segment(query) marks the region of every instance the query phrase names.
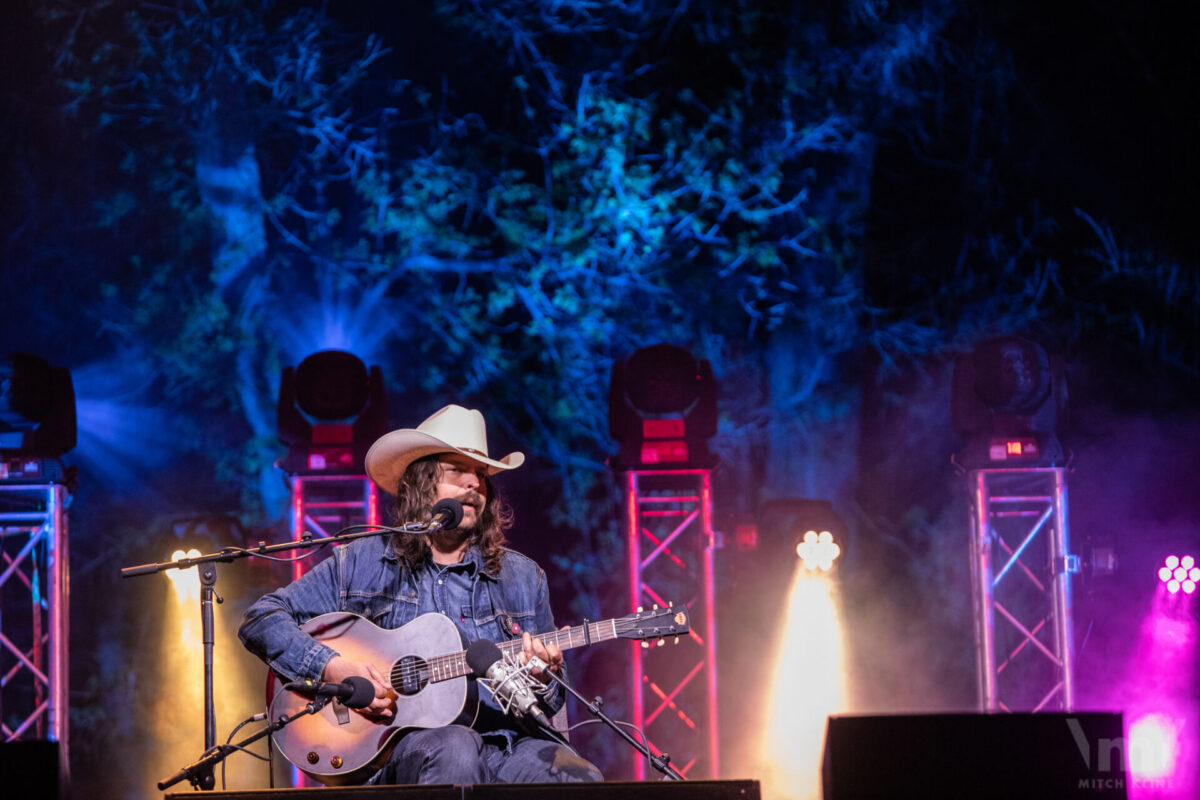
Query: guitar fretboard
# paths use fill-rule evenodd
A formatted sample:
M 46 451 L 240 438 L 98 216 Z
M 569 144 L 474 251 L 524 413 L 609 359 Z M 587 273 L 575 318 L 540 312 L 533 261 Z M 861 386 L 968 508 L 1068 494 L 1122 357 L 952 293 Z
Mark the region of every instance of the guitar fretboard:
M 617 619 L 611 619 L 535 635 L 535 638 L 547 644 L 556 644 L 561 651 L 602 641 L 606 641 L 618 638 Z M 430 682 L 438 682 L 468 675 L 472 671 L 466 660 L 466 651 L 432 657 L 427 660 Z M 516 657 L 522 650 L 522 641 L 519 637 L 496 645 L 506 657 Z

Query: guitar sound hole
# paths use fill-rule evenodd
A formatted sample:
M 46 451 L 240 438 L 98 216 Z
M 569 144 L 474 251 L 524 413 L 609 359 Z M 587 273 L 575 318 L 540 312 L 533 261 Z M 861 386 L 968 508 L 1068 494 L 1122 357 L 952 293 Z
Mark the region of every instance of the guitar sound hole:
M 403 695 L 413 695 L 422 690 L 429 681 L 429 673 L 428 666 L 424 659 L 414 656 L 405 656 L 398 661 L 392 670 L 391 682 L 396 691 Z

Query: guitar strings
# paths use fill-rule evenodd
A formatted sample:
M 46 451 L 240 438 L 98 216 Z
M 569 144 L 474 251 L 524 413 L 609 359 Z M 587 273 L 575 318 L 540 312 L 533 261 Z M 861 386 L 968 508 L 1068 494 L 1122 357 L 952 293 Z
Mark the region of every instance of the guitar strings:
M 438 678 L 443 680 L 470 674 L 465 664 L 465 650 L 458 653 L 435 656 L 428 659 L 416 659 L 403 658 L 396 661 L 388 674 L 394 687 L 397 677 L 402 684 L 421 677 L 423 672 L 426 676 L 445 671 L 453 673 Z M 602 641 L 607 640 L 603 633 L 603 628 L 612 628 L 615 636 L 616 619 L 605 622 L 587 623 L 588 633 L 585 634 L 583 625 L 564 630 L 553 631 L 534 637 L 545 643 L 552 643 L 560 647 L 565 640 L 573 648 L 575 635 L 585 635 L 585 640 Z M 502 651 L 509 650 L 504 654 L 513 657 L 521 645 L 520 640 L 514 639 L 497 645 Z

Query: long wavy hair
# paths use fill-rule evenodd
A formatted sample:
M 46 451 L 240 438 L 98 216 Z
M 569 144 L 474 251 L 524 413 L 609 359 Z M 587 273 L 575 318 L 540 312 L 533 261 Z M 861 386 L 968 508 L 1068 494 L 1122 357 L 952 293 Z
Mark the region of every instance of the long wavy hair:
M 417 459 L 409 465 L 399 483 L 392 510 L 396 524 L 429 519 L 436 494 L 440 453 Z M 479 524 L 472 533 L 471 542 L 479 545 L 484 563 L 488 570 L 498 573 L 501 567 L 501 558 L 506 541 L 505 532 L 511 527 L 513 520 L 511 509 L 497 492 L 490 478 L 485 476 L 486 500 Z M 420 535 L 395 534 L 395 548 L 411 570 L 418 572 L 424 567 L 431 550 L 427 537 Z

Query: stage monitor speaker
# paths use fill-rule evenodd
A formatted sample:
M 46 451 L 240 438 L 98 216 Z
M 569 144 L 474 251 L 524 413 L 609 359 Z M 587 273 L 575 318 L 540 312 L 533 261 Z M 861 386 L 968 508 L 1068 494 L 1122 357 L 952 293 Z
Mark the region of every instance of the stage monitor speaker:
M 649 780 L 642 782 L 562 783 L 520 784 L 478 784 L 467 788 L 464 797 L 470 800 L 760 800 L 759 782 L 751 780 L 721 780 L 673 781 Z
M 63 785 L 64 776 L 60 772 L 60 751 L 58 742 L 45 740 L 24 740 L 0 743 L 0 784 L 6 797 L 19 798 L 44 798 L 54 800 L 67 797 Z
M 823 768 L 824 800 L 855 800 L 859 798 L 921 797 L 927 800 L 970 797 L 976 799 L 1066 800 L 1074 797 L 1092 800 L 1124 800 L 1127 796 L 1122 718 L 1119 713 L 1000 713 L 873 716 L 833 716 L 828 719 Z
M 166 795 L 164 800 L 193 800 L 199 796 L 207 800 L 579 800 L 760 800 L 759 782 L 750 780 L 713 780 L 676 782 L 659 781 L 582 783 L 498 784 L 415 786 L 326 787 L 319 788 L 205 792 L 201 796 L 191 791 Z

